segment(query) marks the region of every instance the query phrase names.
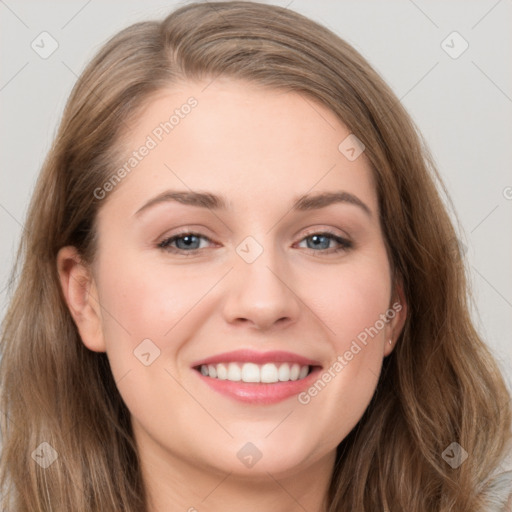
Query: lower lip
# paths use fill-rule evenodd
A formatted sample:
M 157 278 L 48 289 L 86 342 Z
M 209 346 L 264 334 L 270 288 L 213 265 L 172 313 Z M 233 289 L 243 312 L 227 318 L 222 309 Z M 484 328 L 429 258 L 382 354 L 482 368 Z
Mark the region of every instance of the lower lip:
M 301 380 L 272 383 L 247 383 L 240 381 L 236 382 L 203 376 L 199 371 L 193 370 L 203 382 L 219 393 L 241 402 L 256 404 L 272 404 L 280 402 L 300 393 L 310 386 L 322 369 L 316 366 L 311 373 L 306 377 Z

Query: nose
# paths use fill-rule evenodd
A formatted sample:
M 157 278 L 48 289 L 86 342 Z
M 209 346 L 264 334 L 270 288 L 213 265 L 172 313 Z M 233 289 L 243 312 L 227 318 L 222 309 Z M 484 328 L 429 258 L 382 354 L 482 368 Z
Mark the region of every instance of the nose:
M 229 277 L 227 298 L 224 304 L 224 318 L 230 324 L 246 324 L 255 329 L 267 331 L 278 325 L 291 324 L 297 320 L 300 310 L 301 301 L 293 285 L 293 276 L 289 266 L 282 255 L 276 256 L 275 251 L 265 248 L 260 256 L 250 264 L 236 253 L 234 268 Z

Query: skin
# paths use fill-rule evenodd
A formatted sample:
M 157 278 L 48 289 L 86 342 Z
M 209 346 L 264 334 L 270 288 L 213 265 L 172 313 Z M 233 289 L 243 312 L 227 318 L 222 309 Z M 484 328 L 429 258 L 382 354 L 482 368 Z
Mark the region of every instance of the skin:
M 186 83 L 154 96 L 127 136 L 127 148 L 136 149 L 169 114 L 193 95 L 199 104 L 156 146 L 103 202 L 98 217 L 98 251 L 92 267 L 83 266 L 73 246 L 59 251 L 58 264 L 64 294 L 84 344 L 91 350 L 107 353 L 120 392 L 130 411 L 152 512 L 173 510 L 224 511 L 323 511 L 337 446 L 360 419 L 374 393 L 383 359 L 390 353 L 403 326 L 407 309 L 399 282 L 397 296 L 392 296 L 391 271 L 380 226 L 376 191 L 371 168 L 365 154 L 350 162 L 337 148 L 350 132 L 329 109 L 299 94 L 266 89 L 231 79 L 218 79 L 211 83 Z M 319 361 L 325 369 L 346 352 L 359 333 L 372 325 L 399 299 L 403 307 L 319 394 L 304 406 L 295 396 L 273 405 L 241 403 L 217 393 L 201 382 L 191 365 L 195 361 L 219 353 L 244 348 L 260 351 L 287 350 Z M 231 208 L 219 211 L 168 201 L 134 214 L 144 203 L 167 189 L 206 191 L 225 196 Z M 291 203 L 298 195 L 337 190 L 353 193 L 371 209 L 371 216 L 354 204 L 338 203 L 314 211 L 292 212 Z M 182 249 L 180 255 L 158 247 L 159 241 L 186 230 L 201 233 L 199 251 L 189 257 L 183 240 L 172 247 Z M 150 366 L 144 366 L 132 353 L 143 339 L 149 339 L 162 351 Z M 249 265 L 235 249 L 249 235 L 261 245 L 263 253 Z M 328 237 L 316 248 L 310 236 L 327 230 L 352 242 L 354 247 L 334 253 L 339 243 Z M 242 464 L 236 453 L 250 441 L 263 455 L 251 469 Z

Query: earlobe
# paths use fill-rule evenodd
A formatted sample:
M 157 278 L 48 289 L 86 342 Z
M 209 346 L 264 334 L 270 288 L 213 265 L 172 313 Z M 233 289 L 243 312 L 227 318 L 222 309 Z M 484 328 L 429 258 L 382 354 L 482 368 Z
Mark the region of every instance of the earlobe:
M 389 309 L 390 309 L 390 318 L 392 313 L 393 315 L 386 327 L 386 341 L 384 349 L 384 357 L 388 356 L 396 346 L 396 342 L 402 331 L 406 321 L 408 308 L 401 279 L 396 285 L 396 291 L 395 296 L 391 302 Z
M 95 282 L 90 269 L 88 265 L 84 263 L 75 247 L 68 246 L 60 249 L 57 256 L 57 267 L 62 290 L 67 306 L 76 325 L 83 343 L 88 349 L 98 352 L 105 352 L 105 347 L 102 330 L 101 309 L 98 300 Z

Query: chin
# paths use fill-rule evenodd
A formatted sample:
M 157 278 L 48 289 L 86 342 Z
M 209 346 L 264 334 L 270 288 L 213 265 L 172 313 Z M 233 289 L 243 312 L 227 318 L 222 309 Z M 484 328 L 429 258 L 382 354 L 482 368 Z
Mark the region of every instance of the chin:
M 268 479 L 269 472 L 275 478 L 290 476 L 297 472 L 310 466 L 314 461 L 322 458 L 326 454 L 317 452 L 314 446 L 302 446 L 296 442 L 293 436 L 288 436 L 288 442 L 284 443 L 280 440 L 276 442 L 263 438 L 240 442 L 236 439 L 223 451 L 217 450 L 218 456 L 223 460 L 221 465 L 218 460 L 213 461 L 219 470 L 243 477 Z

